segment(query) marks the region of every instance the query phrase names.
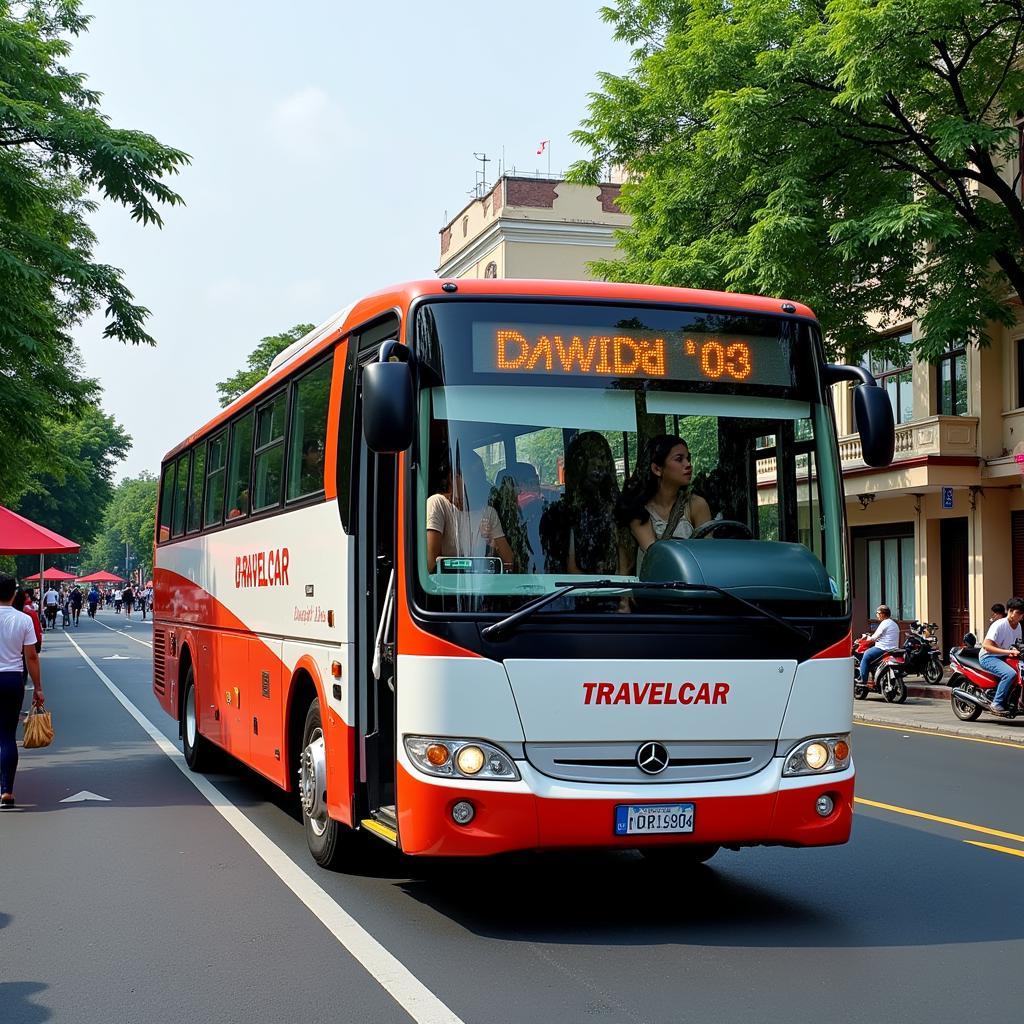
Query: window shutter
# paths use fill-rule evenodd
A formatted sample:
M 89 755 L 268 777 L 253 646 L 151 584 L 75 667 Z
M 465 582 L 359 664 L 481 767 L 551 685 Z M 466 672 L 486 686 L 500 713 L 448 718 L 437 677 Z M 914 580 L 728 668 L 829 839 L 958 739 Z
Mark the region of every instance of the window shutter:
M 1024 512 L 1020 511 L 1011 512 L 1011 533 L 1013 568 L 1012 580 L 1013 584 L 1013 596 L 1019 596 L 1024 594 Z

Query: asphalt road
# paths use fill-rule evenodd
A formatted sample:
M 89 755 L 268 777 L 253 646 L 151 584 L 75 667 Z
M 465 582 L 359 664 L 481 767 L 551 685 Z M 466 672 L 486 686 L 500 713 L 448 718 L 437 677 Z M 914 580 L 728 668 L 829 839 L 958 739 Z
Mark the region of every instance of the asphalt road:
M 706 867 L 676 873 L 630 853 L 515 856 L 476 863 L 406 859 L 372 838 L 363 843 L 348 873 L 325 873 L 309 859 L 301 826 L 287 800 L 254 774 L 228 765 L 203 795 L 120 702 L 69 639 L 48 633 L 43 661 L 45 687 L 58 734 L 52 748 L 23 752 L 17 783 L 18 810 L 0 813 L 0 1018 L 1 1022 L 290 1022 L 299 1021 L 546 1022 L 919 1021 L 1019 1021 L 1019 965 L 1024 957 L 1024 748 L 867 726 L 854 730 L 859 802 L 852 843 L 837 849 L 723 851 Z M 176 727 L 151 696 L 149 625 L 108 615 L 71 633 L 79 648 L 141 714 L 177 746 Z M 63 802 L 85 791 L 107 799 Z

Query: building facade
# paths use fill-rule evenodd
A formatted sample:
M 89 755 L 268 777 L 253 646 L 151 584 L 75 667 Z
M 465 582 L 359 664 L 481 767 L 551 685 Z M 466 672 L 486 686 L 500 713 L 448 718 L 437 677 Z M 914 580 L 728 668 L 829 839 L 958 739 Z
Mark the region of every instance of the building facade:
M 914 619 L 937 623 L 940 647 L 945 652 L 969 630 L 985 630 L 990 604 L 1024 593 L 1024 308 L 1012 329 L 992 324 L 983 347 L 969 345 L 949 351 L 934 363 L 920 362 L 911 353 L 918 326 L 914 321 L 896 331 L 906 356 L 884 359 L 868 357 L 869 367 L 890 396 L 896 421 L 895 462 L 886 470 L 871 469 L 863 461 L 853 419 L 851 385 L 838 385 L 834 395 L 850 535 L 851 572 L 855 628 L 867 627 L 878 604 L 886 603 L 903 625 Z M 474 200 L 441 231 L 440 277 L 592 279 L 589 262 L 616 257 L 614 232 L 630 222 L 617 208 L 618 183 L 582 186 L 555 179 L 504 177 L 482 198 Z

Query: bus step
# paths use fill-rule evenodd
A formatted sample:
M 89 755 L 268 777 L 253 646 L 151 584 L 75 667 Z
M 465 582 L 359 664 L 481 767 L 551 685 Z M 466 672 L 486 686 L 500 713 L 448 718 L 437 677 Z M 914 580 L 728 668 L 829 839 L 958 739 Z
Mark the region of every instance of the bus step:
M 360 824 L 362 828 L 394 846 L 398 846 L 398 836 L 397 829 L 386 821 L 386 817 L 377 811 L 372 818 L 363 819 Z M 385 817 L 384 821 L 376 819 Z M 392 814 L 392 820 L 395 820 Z

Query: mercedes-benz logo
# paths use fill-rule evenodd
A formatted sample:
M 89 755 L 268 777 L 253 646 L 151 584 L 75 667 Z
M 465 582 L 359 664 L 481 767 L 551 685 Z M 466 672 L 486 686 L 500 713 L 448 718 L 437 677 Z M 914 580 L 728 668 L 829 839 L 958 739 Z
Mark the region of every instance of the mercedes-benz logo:
M 641 771 L 651 775 L 659 774 L 668 766 L 670 758 L 668 750 L 661 742 L 649 741 L 644 743 L 637 749 L 636 762 Z

